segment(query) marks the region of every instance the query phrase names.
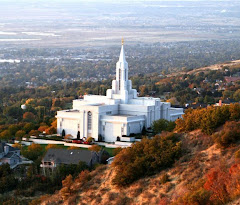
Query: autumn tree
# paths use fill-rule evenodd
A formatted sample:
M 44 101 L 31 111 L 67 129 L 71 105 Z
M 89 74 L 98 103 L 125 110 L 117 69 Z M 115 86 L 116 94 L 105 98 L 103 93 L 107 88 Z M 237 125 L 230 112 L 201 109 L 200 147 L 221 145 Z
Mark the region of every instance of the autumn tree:
M 21 140 L 23 136 L 24 137 L 26 133 L 24 130 L 20 130 L 16 132 L 15 136 L 17 140 Z
M 18 130 L 20 130 L 20 126 L 16 124 L 13 124 L 9 126 L 8 129 L 10 131 L 11 135 L 15 135 Z
M 51 134 L 55 134 L 56 132 L 56 128 L 52 127 L 50 127 L 45 130 L 46 132 L 46 134 L 51 135 Z
M 212 192 L 210 199 L 213 201 L 219 201 L 223 204 L 226 204 L 229 200 L 229 194 L 227 190 L 227 183 L 229 182 L 230 178 L 230 176 L 228 172 L 227 172 L 223 169 L 218 168 L 214 169 L 210 170 L 206 177 L 207 179 L 206 183 L 204 184 L 204 188 Z
M 234 92 L 233 97 L 236 102 L 240 102 L 240 89 L 238 89 L 238 90 Z
M 63 200 L 66 200 L 73 192 L 72 188 L 71 187 L 73 183 L 73 180 L 72 175 L 68 175 L 62 182 L 62 189 L 60 191 L 61 197 L 62 195 Z
M 45 131 L 50 127 L 46 125 L 43 125 L 39 127 L 38 130 L 40 132 L 44 132 Z
M 35 120 L 36 116 L 31 112 L 25 112 L 23 115 L 23 120 L 27 122 L 31 122 Z
M 1 132 L 0 135 L 0 139 L 8 140 L 12 138 L 11 132 L 9 130 L 5 130 Z
M 37 130 L 31 130 L 29 133 L 30 136 L 37 136 L 41 133 Z
M 48 144 L 45 149 L 47 150 L 50 149 L 55 149 L 59 148 L 59 146 L 55 144 Z
M 93 145 L 87 149 L 91 150 L 89 151 L 99 152 L 102 148 L 98 145 Z
M 220 133 L 218 133 L 213 136 L 216 142 L 222 147 L 227 147 L 232 144 L 236 143 L 240 138 L 240 122 L 230 121 L 228 122 L 226 122 L 223 129 Z
M 35 143 L 31 144 L 32 145 L 28 146 L 27 150 L 23 150 L 22 154 L 27 158 L 32 160 L 36 160 L 37 158 L 43 154 L 43 149 L 41 145 L 37 144 L 33 144 Z
M 34 130 L 35 126 L 34 124 L 30 122 L 31 123 L 26 123 L 23 128 L 24 131 L 26 131 L 26 133 L 31 132 L 29 131 Z
M 156 135 L 153 139 L 144 139 L 140 142 L 133 144 L 131 148 L 126 148 L 121 151 L 118 155 L 116 155 L 114 160 L 111 166 L 115 167 L 116 174 L 112 182 L 119 186 L 125 186 L 130 184 L 136 180 L 142 177 L 147 175 L 151 175 L 171 166 L 174 162 L 180 155 L 181 151 L 181 144 L 178 138 L 175 134 L 169 134 L 165 136 Z

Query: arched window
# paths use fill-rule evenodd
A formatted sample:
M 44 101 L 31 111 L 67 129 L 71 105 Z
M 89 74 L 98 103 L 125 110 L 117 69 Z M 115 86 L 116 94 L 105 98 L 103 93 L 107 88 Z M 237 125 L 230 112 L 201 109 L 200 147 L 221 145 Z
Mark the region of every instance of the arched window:
M 88 115 L 88 121 L 87 122 L 88 130 L 92 130 L 92 114 L 89 110 Z

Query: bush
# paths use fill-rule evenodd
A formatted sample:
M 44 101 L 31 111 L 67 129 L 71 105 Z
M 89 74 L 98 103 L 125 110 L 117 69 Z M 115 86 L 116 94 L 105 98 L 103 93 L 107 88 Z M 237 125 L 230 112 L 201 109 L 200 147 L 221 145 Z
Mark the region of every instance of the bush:
M 240 159 L 240 150 L 239 150 L 235 152 L 235 158 Z
M 160 183 L 163 184 L 164 184 L 169 181 L 169 177 L 168 174 L 165 173 L 160 179 Z
M 174 123 L 176 122 L 169 121 L 164 119 L 161 119 L 154 121 L 152 127 L 152 128 L 155 133 L 159 133 L 163 131 L 170 131 L 174 130 L 176 124 Z
M 222 147 L 227 147 L 232 144 L 236 143 L 240 138 L 240 122 L 230 121 L 232 122 L 226 122 L 222 131 L 219 133 L 215 135 L 214 134 L 214 139 L 217 143 L 219 145 Z
M 94 138 L 90 137 L 89 137 L 85 140 L 89 143 L 90 143 L 94 142 Z
M 147 175 L 151 175 L 156 173 L 166 168 L 171 166 L 174 162 L 180 155 L 181 151 L 181 145 L 176 134 L 169 134 L 166 136 L 161 136 L 157 135 L 152 139 L 143 139 L 142 141 L 135 144 L 130 148 L 123 149 L 118 155 L 116 155 L 112 165 L 115 168 L 116 174 L 112 182 L 118 186 L 125 186 L 130 184 L 138 179 Z
M 234 120 L 236 121 L 240 119 L 240 106 L 239 102 L 234 104 L 230 104 L 229 106 L 215 107 L 214 106 L 200 109 L 188 109 L 183 116 L 183 119 L 180 119 L 176 120 L 176 126 L 175 130 L 179 132 L 191 131 L 197 129 L 201 129 L 204 133 L 208 134 L 212 134 L 216 128 L 222 125 L 227 121 L 230 120 Z
M 188 192 L 177 200 L 177 201 L 171 204 L 176 205 L 181 204 L 188 205 L 200 205 L 211 204 L 210 201 L 210 196 L 211 196 L 210 192 L 202 188 L 199 188 L 199 189 Z

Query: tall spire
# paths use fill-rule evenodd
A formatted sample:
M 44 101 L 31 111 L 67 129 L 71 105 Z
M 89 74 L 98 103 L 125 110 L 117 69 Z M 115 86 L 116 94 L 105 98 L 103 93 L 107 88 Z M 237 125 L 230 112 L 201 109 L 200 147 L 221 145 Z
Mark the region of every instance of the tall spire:
M 122 37 L 122 45 L 120 54 L 119 58 L 119 62 L 126 62 L 124 48 L 124 40 Z

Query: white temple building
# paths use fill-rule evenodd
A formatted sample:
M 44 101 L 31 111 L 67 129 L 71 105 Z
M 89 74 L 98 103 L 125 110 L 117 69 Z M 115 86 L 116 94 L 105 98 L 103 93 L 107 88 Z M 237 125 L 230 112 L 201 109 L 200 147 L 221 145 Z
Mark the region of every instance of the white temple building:
M 84 99 L 79 99 L 73 100 L 73 109 L 69 110 L 58 111 L 56 116 L 57 120 L 57 133 L 61 135 L 64 129 L 65 135 L 70 134 L 75 137 L 80 134 L 80 139 L 84 138 L 91 137 L 98 141 L 100 137 L 103 141 L 110 142 L 114 142 L 118 139 L 124 141 L 126 137 L 133 133 L 141 133 L 143 128 L 150 128 L 154 120 L 163 119 L 173 121 L 180 117 L 184 114 L 182 108 L 172 108 L 169 102 L 161 102 L 160 98 L 144 97 L 137 97 L 137 89 L 132 89 L 132 84 L 131 80 L 128 80 L 128 64 L 125 57 L 123 41 L 122 44 L 119 60 L 116 64 L 116 79 L 112 81 L 112 89 L 107 90 L 106 96 L 96 95 L 84 95 Z

